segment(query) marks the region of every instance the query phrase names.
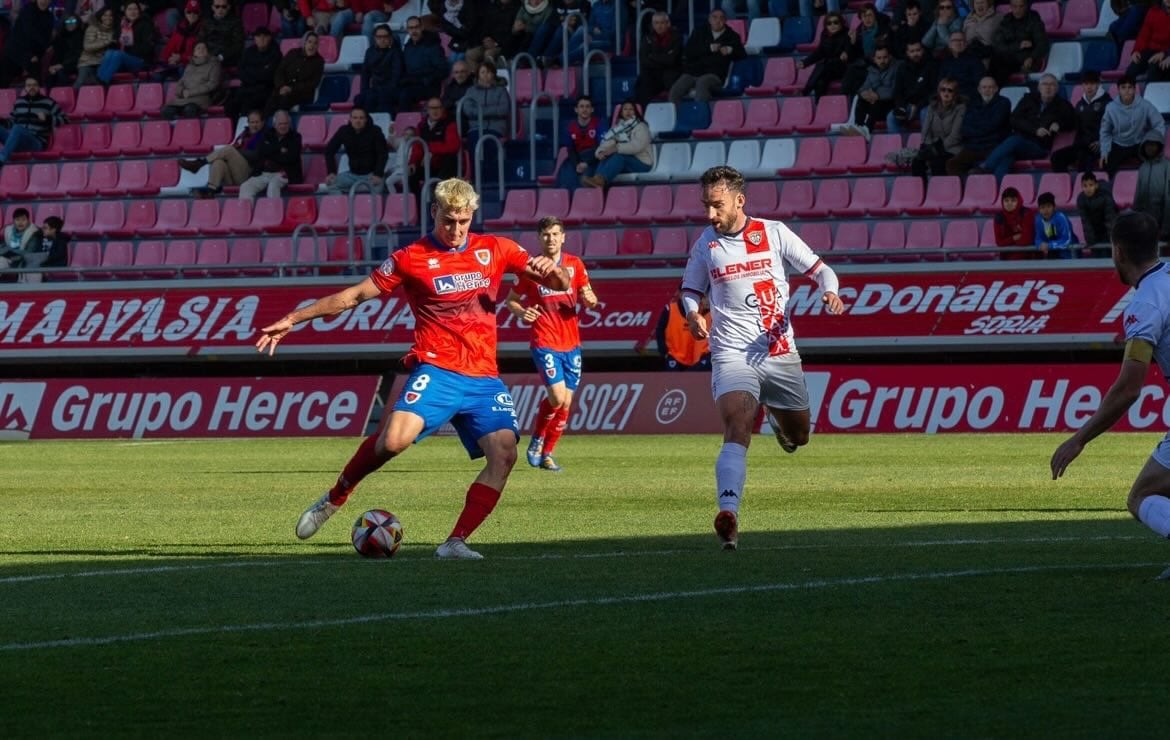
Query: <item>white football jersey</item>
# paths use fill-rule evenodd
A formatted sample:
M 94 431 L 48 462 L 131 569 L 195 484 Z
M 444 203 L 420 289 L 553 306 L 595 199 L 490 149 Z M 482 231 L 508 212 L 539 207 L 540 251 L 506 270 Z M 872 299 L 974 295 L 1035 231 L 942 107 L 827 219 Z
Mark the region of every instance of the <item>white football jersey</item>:
M 749 360 L 790 355 L 797 360 L 793 329 L 786 313 L 789 294 L 787 275 L 791 271 L 810 275 L 822 262 L 802 239 L 780 221 L 749 218 L 745 230 L 733 235 L 722 235 L 709 226 L 693 244 L 684 275 L 683 288 L 707 295 L 711 307 L 710 346 L 713 355 L 725 352 L 746 353 Z
M 1162 262 L 1142 276 L 1124 313 L 1123 323 L 1126 340 L 1141 339 L 1154 346 L 1154 359 L 1164 376 L 1170 378 L 1170 269 Z

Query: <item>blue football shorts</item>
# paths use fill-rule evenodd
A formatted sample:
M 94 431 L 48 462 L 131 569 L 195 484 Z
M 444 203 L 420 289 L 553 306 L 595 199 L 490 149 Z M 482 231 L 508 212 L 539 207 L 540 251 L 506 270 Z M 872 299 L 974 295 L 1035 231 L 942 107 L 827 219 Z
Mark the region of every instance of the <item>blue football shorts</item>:
M 566 389 L 574 392 L 580 384 L 582 358 L 580 348 L 575 348 L 568 351 L 559 351 L 543 348 L 534 348 L 532 352 L 533 359 L 545 385 L 553 385 L 560 382 L 564 382 Z
M 400 396 L 393 407 L 393 411 L 407 411 L 424 418 L 424 428 L 416 440 L 420 441 L 435 432 L 449 420 L 456 430 L 463 445 L 472 459 L 484 456 L 477 440 L 487 434 L 506 429 L 511 430 L 519 442 L 520 434 L 512 397 L 499 377 L 472 377 L 427 364 L 419 364 L 409 376 Z

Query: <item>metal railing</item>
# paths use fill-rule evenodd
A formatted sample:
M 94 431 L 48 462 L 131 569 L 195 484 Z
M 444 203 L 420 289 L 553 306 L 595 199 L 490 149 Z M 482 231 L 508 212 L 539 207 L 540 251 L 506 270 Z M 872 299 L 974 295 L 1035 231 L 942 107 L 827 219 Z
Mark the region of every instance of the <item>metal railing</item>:
M 513 140 L 518 137 L 518 127 L 517 118 L 518 112 L 516 79 L 520 61 L 527 60 L 528 66 L 535 73 L 530 77 L 531 97 L 535 97 L 539 90 L 537 67 L 535 59 L 529 54 L 525 52 L 520 52 L 513 58 L 509 67 L 510 76 L 509 81 L 511 87 L 509 94 L 511 119 L 510 126 L 510 136 Z M 478 130 L 483 131 L 482 110 Z
M 314 259 L 311 263 L 313 275 L 319 274 L 319 269 L 328 259 L 327 254 L 323 254 L 321 248 L 321 237 L 314 224 L 308 223 L 299 223 L 293 231 L 290 239 L 292 252 L 291 256 L 292 264 L 297 265 L 305 264 L 300 262 L 298 245 L 303 233 L 307 231 L 311 234 L 313 241 L 313 251 Z M 280 264 L 278 268 L 278 275 L 284 276 L 286 265 Z M 291 270 L 295 275 L 301 268 L 292 266 Z
M 588 23 L 588 18 L 580 11 L 574 10 L 567 13 L 562 20 L 561 26 L 562 38 L 562 61 L 563 89 L 567 91 L 570 87 L 570 76 L 572 72 L 570 68 L 569 49 L 570 32 L 567 21 L 570 16 L 577 16 L 580 20 L 580 28 L 584 29 L 584 40 L 583 53 L 588 53 L 590 38 Z
M 498 136 L 488 133 L 482 133 L 476 142 L 474 153 L 474 183 L 476 192 L 482 194 L 483 192 L 482 184 L 484 144 L 488 141 L 494 142 L 497 149 L 498 187 L 500 200 L 503 201 L 506 189 L 505 184 L 504 166 L 505 154 L 502 141 Z M 476 210 L 476 222 L 482 224 L 484 216 L 484 209 L 480 208 Z
M 439 177 L 428 177 L 423 181 L 419 199 L 420 217 L 419 216 L 420 232 L 420 238 L 428 233 L 429 229 L 429 215 L 431 196 L 431 190 L 434 185 L 441 181 Z
M 467 100 L 466 94 L 456 103 L 455 119 L 461 149 L 464 140 L 463 121 L 463 109 Z M 463 166 L 463 158 L 460 154 L 457 159 L 456 175 L 461 178 L 464 177 Z M 477 130 L 482 131 L 484 122 L 483 111 L 482 106 L 478 106 Z M 429 171 L 426 174 L 429 179 Z
M 536 175 L 536 151 L 537 139 L 535 131 L 537 105 L 542 100 L 548 100 L 552 105 L 552 148 L 554 159 L 559 151 L 559 119 L 560 107 L 558 101 L 549 93 L 542 91 L 532 98 L 529 108 L 529 138 L 530 160 L 530 175 L 535 181 Z
M 356 228 L 354 223 L 355 215 L 355 202 L 357 193 L 359 189 L 364 189 L 369 192 L 372 201 L 377 196 L 371 183 L 367 180 L 363 180 L 354 183 L 349 190 L 347 201 L 347 260 L 352 263 L 354 260 L 354 244 L 356 233 Z M 373 201 L 371 203 L 371 213 L 373 213 Z
M 598 57 L 604 62 L 605 77 L 605 96 L 606 104 L 604 110 L 610 112 L 612 111 L 612 64 L 609 55 L 600 50 L 594 50 L 585 54 L 583 69 L 583 91 L 585 95 L 590 95 L 590 65 L 593 58 Z

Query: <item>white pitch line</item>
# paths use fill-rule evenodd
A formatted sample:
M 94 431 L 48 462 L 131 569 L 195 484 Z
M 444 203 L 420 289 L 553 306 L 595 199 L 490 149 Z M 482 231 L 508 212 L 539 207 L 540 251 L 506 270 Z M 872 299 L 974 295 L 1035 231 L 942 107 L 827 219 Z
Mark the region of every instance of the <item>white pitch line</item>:
M 1072 542 L 1116 542 L 1149 539 L 1147 536 L 1119 536 L 1002 538 L 901 541 L 878 543 L 816 543 L 753 547 L 746 549 L 751 552 L 768 552 L 831 549 L 875 549 L 987 545 L 1054 544 Z M 0 577 L 0 585 L 82 578 L 146 575 L 257 567 L 264 568 L 283 566 L 334 565 L 337 561 L 330 559 L 294 559 L 290 560 L 270 560 L 215 562 L 192 564 L 109 569 L 50 574 L 23 575 Z M 656 557 L 689 554 L 709 554 L 710 549 L 663 549 L 659 550 L 626 550 L 592 553 L 492 556 L 490 560 L 515 561 L 582 560 L 635 557 Z M 424 563 L 436 562 L 430 558 L 400 558 L 396 562 Z
M 715 588 L 681 591 L 618 595 L 542 602 L 523 602 L 475 608 L 441 609 L 411 612 L 397 612 L 341 618 L 290 622 L 275 622 L 182 628 L 137 633 L 33 642 L 24 642 L 0 644 L 0 652 L 10 652 L 60 648 L 102 646 L 120 643 L 154 641 L 168 638 L 253 632 L 315 629 L 395 621 L 439 619 L 487 616 L 529 611 L 656 602 L 730 595 L 821 589 L 900 582 L 929 581 L 998 575 L 1063 571 L 1101 571 L 1161 567 L 1164 563 L 1140 563 L 1049 565 L 895 574 Z

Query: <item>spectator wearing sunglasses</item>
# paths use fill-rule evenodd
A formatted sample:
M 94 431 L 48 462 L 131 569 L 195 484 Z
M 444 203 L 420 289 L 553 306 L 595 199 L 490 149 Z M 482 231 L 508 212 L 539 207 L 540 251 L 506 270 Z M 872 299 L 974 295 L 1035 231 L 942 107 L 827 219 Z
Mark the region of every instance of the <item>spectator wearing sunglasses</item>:
M 239 63 L 244 47 L 245 34 L 241 18 L 235 13 L 229 0 L 213 0 L 211 7 L 212 13 L 211 17 L 204 20 L 201 26 L 198 38 L 207 44 L 211 55 L 221 61 L 224 66 L 236 67 Z

